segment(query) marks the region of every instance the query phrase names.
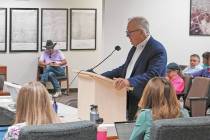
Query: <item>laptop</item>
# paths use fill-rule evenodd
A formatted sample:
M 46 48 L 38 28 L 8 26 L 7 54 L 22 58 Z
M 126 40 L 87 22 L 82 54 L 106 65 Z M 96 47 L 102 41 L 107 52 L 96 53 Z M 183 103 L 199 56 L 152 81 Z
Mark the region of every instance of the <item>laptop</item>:
M 124 121 L 122 122 L 114 122 L 116 131 L 117 133 L 117 137 L 118 135 L 119 140 L 129 140 L 130 136 L 131 136 L 133 129 L 135 125 L 135 121 Z
M 16 102 L 19 91 L 21 87 L 21 85 L 16 84 L 8 82 L 5 81 L 4 84 L 3 90 L 10 93 L 10 97 L 11 96 L 13 101 Z

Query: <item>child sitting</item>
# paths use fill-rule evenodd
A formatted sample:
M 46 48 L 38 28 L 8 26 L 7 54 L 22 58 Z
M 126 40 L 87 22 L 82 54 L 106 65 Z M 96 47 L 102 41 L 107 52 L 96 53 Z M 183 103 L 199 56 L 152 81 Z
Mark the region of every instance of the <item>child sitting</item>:
M 171 82 L 172 84 L 175 89 L 177 95 L 179 95 L 184 89 L 184 81 L 179 74 L 180 74 L 180 67 L 175 63 L 169 63 L 167 66 L 167 77 Z

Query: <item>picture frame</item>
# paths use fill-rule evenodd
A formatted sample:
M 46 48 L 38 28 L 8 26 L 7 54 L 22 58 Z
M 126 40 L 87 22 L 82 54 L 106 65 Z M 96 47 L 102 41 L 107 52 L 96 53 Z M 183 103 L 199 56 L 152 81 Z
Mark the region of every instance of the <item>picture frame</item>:
M 45 46 L 47 40 L 52 40 L 52 41 L 57 43 L 55 47 L 57 49 L 59 49 L 63 51 L 67 51 L 68 49 L 68 9 L 64 8 L 42 8 L 41 11 L 41 48 L 42 52 L 44 50 L 43 46 Z
M 190 35 L 205 36 L 210 36 L 210 5 L 209 0 L 190 0 L 190 26 L 189 33 Z
M 9 51 L 12 52 L 38 52 L 39 40 L 39 9 L 37 8 L 10 8 L 10 46 Z
M 96 42 L 97 18 L 97 9 L 89 8 L 71 8 L 70 11 L 70 50 L 96 50 Z
M 7 50 L 7 8 L 0 8 L 0 32 L 1 30 L 0 35 L 0 52 L 6 52 Z

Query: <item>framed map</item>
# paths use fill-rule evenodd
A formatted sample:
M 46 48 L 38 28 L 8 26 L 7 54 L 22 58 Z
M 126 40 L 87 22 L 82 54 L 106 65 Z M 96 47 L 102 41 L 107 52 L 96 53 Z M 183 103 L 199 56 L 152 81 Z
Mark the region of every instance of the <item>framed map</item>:
M 41 11 L 41 50 L 45 49 L 43 47 L 46 43 L 47 40 L 52 40 L 52 41 L 57 43 L 55 47 L 57 49 L 63 50 L 66 51 L 68 50 L 68 9 L 58 8 L 42 8 Z
M 10 11 L 10 52 L 38 52 L 39 31 L 39 9 L 37 8 L 11 8 Z
M 6 52 L 7 50 L 7 9 L 5 8 L 0 8 L 0 52 Z
M 196 35 L 209 36 L 210 34 L 210 1 L 208 0 L 191 0 L 190 7 L 190 35 Z
M 97 10 L 95 9 L 85 9 L 74 8 L 70 9 L 70 49 L 71 50 L 96 50 L 96 32 Z

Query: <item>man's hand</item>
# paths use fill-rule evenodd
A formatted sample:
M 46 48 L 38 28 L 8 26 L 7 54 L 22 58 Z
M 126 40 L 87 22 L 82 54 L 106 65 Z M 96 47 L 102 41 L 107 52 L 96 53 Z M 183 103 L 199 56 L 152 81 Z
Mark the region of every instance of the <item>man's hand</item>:
M 118 90 L 120 90 L 124 88 L 128 88 L 130 85 L 129 81 L 127 79 L 121 78 L 114 78 L 114 87 Z

